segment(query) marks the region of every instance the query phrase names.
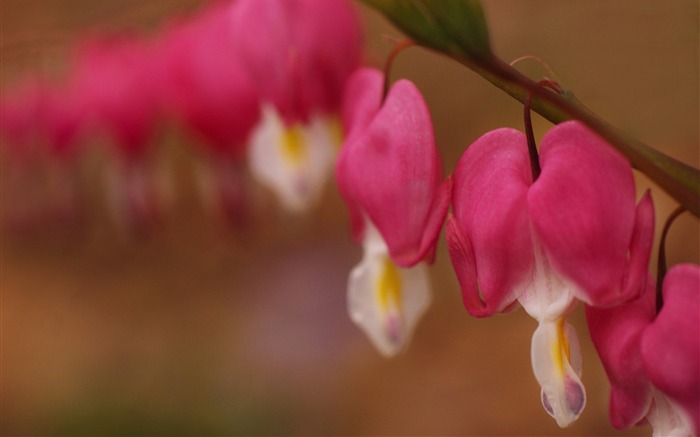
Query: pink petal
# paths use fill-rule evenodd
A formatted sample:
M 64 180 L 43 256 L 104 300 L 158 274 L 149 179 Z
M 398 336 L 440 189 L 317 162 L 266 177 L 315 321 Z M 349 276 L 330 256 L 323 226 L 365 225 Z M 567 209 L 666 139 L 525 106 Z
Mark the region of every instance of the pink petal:
M 0 110 L 0 131 L 3 141 L 3 147 L 11 149 L 13 153 L 21 155 L 31 155 L 37 152 L 36 136 L 37 124 L 43 121 L 46 110 L 46 82 L 39 77 L 33 75 L 25 78 L 11 88 L 2 92 L 2 102 Z
M 542 140 L 540 158 L 542 173 L 528 193 L 528 205 L 534 228 L 554 268 L 580 286 L 584 294 L 578 298 L 592 305 L 609 305 L 632 298 L 641 292 L 639 286 L 644 285 L 640 267 L 651 245 L 641 244 L 634 256 L 634 276 L 627 279 L 629 267 L 628 256 L 635 228 L 635 188 L 630 164 L 625 158 L 580 122 L 572 121 L 560 124 L 548 132 Z M 642 240 L 649 238 L 648 205 L 644 205 L 640 224 L 645 230 Z M 629 285 L 623 289 L 625 280 Z
M 453 266 L 460 281 L 465 306 L 470 314 L 477 316 L 487 316 L 505 309 L 516 299 L 516 287 L 524 281 L 533 264 L 533 247 L 527 211 L 526 196 L 531 176 L 525 136 L 518 130 L 503 128 L 485 134 L 469 147 L 458 163 L 454 175 L 453 202 L 455 220 L 448 220 L 447 239 Z
M 378 69 L 363 68 L 356 71 L 347 82 L 344 95 L 342 115 L 345 134 L 345 144 L 349 142 L 353 134 L 363 132 L 376 114 L 380 107 L 384 76 Z M 363 239 L 365 220 L 360 207 L 355 201 L 351 194 L 351 187 L 346 186 L 348 181 L 345 175 L 347 171 L 346 167 L 348 160 L 344 157 L 348 147 L 343 147 L 340 152 L 336 167 L 336 177 L 339 189 L 348 207 L 353 237 L 359 244 Z
M 261 96 L 274 104 L 280 113 L 290 122 L 297 121 L 301 116 L 299 107 L 298 88 L 292 85 L 297 77 L 292 70 L 294 59 L 290 44 L 290 28 L 293 24 L 289 18 L 291 2 L 279 1 L 237 0 L 231 10 L 231 34 L 235 54 L 241 61 L 256 84 Z
M 247 139 L 253 127 L 259 122 L 260 114 L 257 91 L 238 59 L 231 55 L 230 21 L 227 13 L 229 3 L 217 3 L 192 20 L 176 25 L 163 40 L 163 79 L 167 82 L 163 88 L 165 102 L 186 125 L 205 140 L 208 147 L 218 153 L 229 153 L 239 157 L 245 152 Z
M 86 114 L 81 101 L 75 98 L 75 89 L 55 88 L 47 91 L 46 102 L 46 113 L 43 122 L 47 141 L 51 151 L 61 156 L 65 156 L 74 154 L 80 144 L 80 135 L 83 130 Z
M 700 432 L 700 266 L 691 264 L 683 264 L 674 267 L 667 272 L 663 285 L 663 306 L 656 319 L 644 332 L 641 342 L 641 353 L 645 368 L 653 385 L 682 407 L 690 417 L 696 433 Z
M 86 104 L 86 110 L 95 115 L 95 121 L 112 135 L 120 152 L 130 157 L 143 154 L 153 134 L 159 115 L 159 103 L 156 83 L 158 79 L 153 61 L 152 47 L 131 36 L 113 36 L 89 41 L 79 50 L 74 81 L 79 90 L 79 96 Z
M 356 131 L 362 131 L 368 126 L 372 119 L 376 114 L 380 107 L 384 81 L 384 77 L 383 73 L 376 69 L 366 68 L 360 68 L 349 79 L 345 88 L 342 111 L 343 125 L 347 139 Z
M 437 243 L 437 239 L 445 221 L 445 217 L 448 211 L 451 199 L 453 182 L 452 178 L 448 177 L 438 188 L 433 199 L 433 202 L 429 210 L 429 214 L 427 218 L 419 252 L 425 254 L 423 259 L 430 265 L 434 262 Z
M 640 348 L 642 335 L 645 329 L 655 318 L 655 294 L 652 280 L 648 280 L 646 291 L 643 296 L 629 303 L 609 308 L 601 308 L 586 306 L 586 316 L 591 338 L 602 362 L 611 385 L 610 405 L 609 409 L 611 422 L 616 428 L 621 429 L 635 425 L 646 416 L 650 408 L 652 395 L 650 382 L 644 368 Z
M 432 124 L 427 106 L 417 88 L 410 82 L 401 79 L 393 86 L 381 108 L 364 133 L 353 135 L 345 145 L 338 168 L 338 177 L 345 193 L 366 215 L 377 228 L 387 244 L 392 259 L 400 266 L 411 266 L 423 259 L 431 248 L 425 245 L 424 241 L 434 241 L 440 228 L 434 225 L 435 220 L 441 222 L 446 212 L 442 202 L 437 203 L 444 211 L 437 212 L 443 216 L 434 218 L 431 211 L 442 171 L 433 136 Z M 431 235 L 424 235 L 429 224 Z
M 621 286 L 622 296 L 635 296 L 645 289 L 645 283 L 648 278 L 648 269 L 649 261 L 654 240 L 654 229 L 655 221 L 653 204 L 649 190 L 647 190 L 638 204 L 635 211 L 635 219 L 634 228 L 629 249 L 629 257 L 626 268 L 626 272 L 623 276 Z
M 363 241 L 365 230 L 365 218 L 362 209 L 353 196 L 352 183 L 349 175 L 353 170 L 347 166 L 349 161 L 345 156 L 346 147 L 341 150 L 337 163 L 335 171 L 339 190 L 347 206 L 350 219 L 350 223 L 352 235 L 355 242 L 359 244 Z
M 312 108 L 317 108 L 324 112 L 334 112 L 339 108 L 345 83 L 352 72 L 360 65 L 362 48 L 362 35 L 360 21 L 352 3 L 347 0 L 296 0 L 299 6 L 294 20 L 300 24 L 292 28 L 294 40 L 298 45 L 300 75 L 303 105 Z
M 232 8 L 232 33 L 238 55 L 259 87 L 262 96 L 274 104 L 287 123 L 305 122 L 313 111 L 327 112 L 338 109 L 344 84 L 351 72 L 359 65 L 361 52 L 361 34 L 359 20 L 351 4 L 346 0 L 325 0 L 321 2 L 310 0 L 239 0 Z
M 480 317 L 489 316 L 498 310 L 483 301 L 477 277 L 476 262 L 473 249 L 469 240 L 462 232 L 455 218 L 452 214 L 448 214 L 446 222 L 446 238 L 449 255 L 461 288 L 463 301 L 465 307 L 472 316 Z

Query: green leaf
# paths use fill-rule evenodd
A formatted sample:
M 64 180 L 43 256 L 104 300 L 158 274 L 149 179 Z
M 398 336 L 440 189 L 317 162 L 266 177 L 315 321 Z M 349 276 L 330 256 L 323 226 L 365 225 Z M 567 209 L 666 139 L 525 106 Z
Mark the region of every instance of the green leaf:
M 365 3 L 381 12 L 401 30 L 417 43 L 450 55 L 464 56 L 472 58 L 485 56 L 491 54 L 487 25 L 481 4 L 479 0 L 361 0 Z

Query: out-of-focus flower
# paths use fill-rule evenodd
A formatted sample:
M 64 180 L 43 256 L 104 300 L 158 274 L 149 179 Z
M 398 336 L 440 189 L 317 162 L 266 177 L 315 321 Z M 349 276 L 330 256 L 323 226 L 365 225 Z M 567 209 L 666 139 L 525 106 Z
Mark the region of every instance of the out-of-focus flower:
M 431 297 L 430 285 L 426 267 L 421 261 L 432 262 L 437 238 L 449 205 L 451 182 L 442 182 L 442 168 L 435 145 L 429 111 L 418 89 L 408 81 L 400 80 L 390 90 L 385 101 L 381 102 L 383 75 L 376 70 L 362 69 L 355 73 L 348 84 L 343 115 L 348 136 L 340 154 L 336 172 L 339 186 L 353 217 L 353 235 L 363 243 L 364 255 L 362 261 L 352 271 L 349 279 L 348 302 L 350 316 L 366 333 L 381 353 L 388 356 L 398 353 L 409 341 L 416 324 L 429 305 Z
M 643 296 L 633 302 L 610 308 L 587 307 L 586 314 L 592 340 L 602 361 L 611 384 L 610 409 L 611 422 L 617 428 L 626 428 L 647 420 L 653 427 L 655 436 L 696 436 L 700 428 L 700 266 L 684 263 L 669 270 L 663 282 L 663 306 L 657 316 L 655 305 L 655 295 L 652 281 L 648 281 L 647 290 Z
M 47 147 L 50 153 L 62 159 L 75 159 L 83 146 L 86 112 L 84 103 L 80 98 L 75 87 L 70 84 L 63 84 L 46 88 L 44 98 L 44 108 L 42 120 L 42 135 L 45 139 Z
M 43 151 L 38 140 L 38 122 L 42 115 L 44 103 L 42 81 L 36 77 L 28 77 L 11 88 L 3 90 L 0 106 L 0 134 L 2 138 L 2 161 L 3 181 L 2 185 L 3 211 L 3 223 L 15 229 L 32 228 L 34 224 L 43 221 L 43 211 L 46 201 L 46 193 Z
M 98 131 L 108 137 L 115 153 L 108 163 L 111 167 L 108 191 L 109 201 L 118 224 L 138 233 L 146 233 L 160 222 L 161 206 L 163 195 L 162 181 L 154 179 L 158 176 L 148 155 L 152 152 L 153 139 L 160 116 L 158 77 L 154 62 L 157 58 L 152 51 L 151 44 L 132 37 L 116 36 L 109 38 L 94 39 L 85 43 L 78 52 L 72 79 L 78 88 L 79 95 L 92 117 L 89 121 L 93 132 Z
M 230 35 L 230 21 L 228 13 L 229 2 L 215 3 L 203 13 L 172 26 L 161 41 L 163 90 L 163 101 L 167 109 L 192 132 L 200 139 L 207 158 L 207 172 L 202 174 L 210 177 L 209 189 L 204 195 L 214 197 L 214 202 L 231 222 L 240 223 L 247 214 L 246 185 L 244 166 L 249 136 L 253 128 L 260 121 L 260 105 L 257 91 L 247 73 L 243 71 L 240 60 L 234 55 Z
M 11 153 L 15 155 L 34 155 L 40 150 L 39 131 L 37 126 L 44 113 L 46 98 L 46 87 L 43 80 L 36 76 L 26 77 L 26 78 L 11 88 L 3 90 L 2 97 L 0 101 L 0 132 L 3 142 L 3 152 Z
M 46 226 L 47 222 L 64 223 L 72 222 L 77 218 L 78 195 L 76 163 L 77 153 L 80 148 L 84 113 L 80 100 L 66 86 L 51 83 L 44 77 L 30 76 L 2 95 L 0 131 L 3 139 L 3 170 L 7 176 L 5 183 L 9 185 L 6 193 L 12 200 L 6 203 L 6 219 L 20 227 L 35 222 Z
M 609 306 L 634 298 L 640 294 L 646 281 L 646 273 L 653 237 L 653 207 L 650 196 L 646 194 L 635 210 L 635 189 L 630 163 L 582 124 L 573 120 L 554 127 L 542 140 L 540 160 L 542 170 L 538 180 L 532 181 L 526 138 L 520 131 L 504 128 L 487 133 L 470 146 L 460 160 L 455 171 L 453 196 L 454 214 L 447 219 L 448 249 L 461 286 L 465 306 L 470 314 L 481 317 L 507 310 L 517 301 L 540 323 L 532 338 L 532 364 L 535 375 L 542 388 L 541 399 L 546 411 L 564 428 L 578 417 L 585 405 L 585 391 L 580 379 L 581 371 L 580 349 L 574 329 L 564 321 L 578 299 L 595 306 Z
M 231 34 L 237 56 L 255 83 L 263 101 L 262 118 L 251 140 L 249 160 L 253 175 L 276 193 L 283 205 L 291 211 L 302 212 L 312 207 L 320 196 L 332 168 L 341 137 L 340 128 L 336 120 L 344 85 L 349 75 L 359 66 L 361 54 L 361 33 L 359 20 L 349 0 L 238 0 L 231 9 Z
M 114 147 L 127 159 L 134 159 L 147 153 L 159 119 L 158 80 L 154 61 L 155 57 L 150 44 L 133 36 L 114 36 L 89 39 L 78 50 L 73 80 L 79 88 L 80 96 L 93 116 L 93 123 L 112 138 Z

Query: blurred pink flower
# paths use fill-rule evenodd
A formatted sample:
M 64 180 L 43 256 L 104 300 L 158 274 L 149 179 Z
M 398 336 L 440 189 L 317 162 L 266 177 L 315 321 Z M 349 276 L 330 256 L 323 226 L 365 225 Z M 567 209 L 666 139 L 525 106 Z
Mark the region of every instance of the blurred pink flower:
M 3 170 L 7 176 L 5 181 L 9 186 L 5 193 L 11 200 L 4 217 L 16 229 L 35 224 L 45 226 L 46 222 L 67 224 L 76 222 L 78 205 L 77 162 L 77 152 L 82 144 L 81 137 L 84 115 L 80 102 L 66 85 L 51 83 L 45 77 L 29 76 L 3 94 L 0 113 L 0 133 L 3 138 Z
M 586 307 L 586 314 L 592 340 L 602 361 L 611 384 L 610 409 L 611 423 L 618 428 L 626 428 L 641 422 L 646 418 L 654 429 L 654 436 L 695 436 L 700 429 L 700 266 L 689 264 L 681 264 L 669 270 L 663 282 L 663 306 L 657 316 L 653 283 L 649 280 L 646 292 L 637 300 L 612 308 Z
M 331 113 L 339 109 L 344 86 L 348 76 L 360 65 L 362 40 L 360 21 L 350 2 L 346 0 L 239 0 L 233 4 L 231 19 L 231 32 L 237 55 L 256 83 L 263 99 L 273 105 L 287 126 L 298 122 L 307 123 L 314 112 Z
M 585 392 L 580 380 L 581 364 L 579 345 L 573 328 L 565 323 L 565 317 L 579 299 L 591 305 L 609 306 L 634 298 L 640 294 L 645 284 L 647 267 L 653 238 L 653 205 L 647 193 L 635 210 L 635 187 L 629 162 L 581 123 L 571 120 L 555 127 L 542 139 L 540 159 L 542 171 L 537 181 L 532 180 L 525 135 L 516 130 L 503 128 L 485 134 L 469 147 L 460 160 L 455 171 L 453 196 L 454 216 L 449 216 L 447 222 L 448 249 L 461 286 L 465 306 L 470 314 L 481 317 L 509 309 L 518 301 L 540 324 L 532 338 L 532 362 L 535 375 L 542 388 L 542 403 L 562 428 L 577 419 L 585 404 Z
M 271 189 L 287 209 L 294 212 L 306 212 L 317 202 L 332 170 L 335 158 L 342 136 L 336 117 L 340 107 L 343 90 L 348 77 L 360 65 L 362 44 L 360 21 L 349 0 L 239 0 L 232 5 L 230 17 L 231 34 L 234 52 L 256 85 L 262 101 L 262 118 L 251 139 L 249 159 L 252 173 L 261 183 Z
M 3 89 L 0 105 L 0 134 L 3 140 L 3 150 L 16 156 L 33 156 L 40 151 L 39 131 L 37 127 L 45 112 L 46 88 L 44 81 L 36 76 L 29 76 L 13 86 Z
M 76 86 L 77 97 L 82 99 L 87 109 L 93 117 L 91 121 L 97 128 L 112 137 L 115 148 L 127 159 L 137 158 L 146 153 L 155 132 L 156 125 L 161 116 L 158 98 L 158 80 L 154 52 L 150 43 L 140 40 L 133 36 L 117 35 L 89 39 L 78 48 L 72 79 Z
M 256 88 L 233 51 L 230 31 L 229 2 L 214 3 L 198 15 L 172 25 L 159 41 L 162 73 L 162 99 L 166 109 L 201 140 L 201 145 L 206 152 L 206 170 L 198 173 L 204 199 L 209 206 L 221 213 L 228 222 L 235 225 L 243 225 L 247 220 L 250 209 L 245 164 L 245 160 L 250 134 L 260 119 L 260 103 Z
M 205 141 L 203 145 L 216 154 L 241 157 L 245 154 L 249 134 L 260 118 L 259 99 L 253 83 L 234 54 L 230 33 L 230 19 L 227 14 L 229 3 L 216 3 L 198 15 L 173 25 L 160 40 L 161 66 L 162 70 L 163 100 L 168 110 Z
M 390 90 L 385 101 L 381 102 L 383 75 L 377 70 L 363 69 L 355 73 L 348 84 L 343 115 L 348 136 L 340 154 L 336 172 L 339 187 L 352 212 L 354 237 L 363 242 L 364 260 L 351 272 L 348 298 L 350 315 L 366 332 L 377 348 L 385 355 L 395 355 L 406 345 L 418 320 L 426 310 L 430 300 L 430 287 L 425 265 L 416 265 L 422 261 L 432 262 L 437 238 L 449 205 L 451 181 L 442 182 L 442 166 L 435 146 L 432 124 L 427 106 L 417 88 L 407 80 L 399 80 Z
M 117 223 L 131 232 L 143 234 L 160 224 L 162 203 L 165 189 L 164 182 L 150 161 L 157 126 L 161 116 L 156 58 L 151 43 L 129 35 L 120 35 L 90 39 L 79 48 L 71 80 L 75 83 L 78 95 L 92 118 L 88 120 L 92 131 L 106 135 L 116 153 L 108 162 L 108 198 L 112 213 Z

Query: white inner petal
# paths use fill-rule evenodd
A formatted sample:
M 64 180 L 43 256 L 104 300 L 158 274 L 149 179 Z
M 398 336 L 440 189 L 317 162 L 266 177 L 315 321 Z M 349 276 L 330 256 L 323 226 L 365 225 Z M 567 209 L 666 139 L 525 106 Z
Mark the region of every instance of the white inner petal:
M 539 321 L 547 320 L 553 321 L 569 313 L 575 305 L 574 293 L 576 286 L 553 269 L 543 249 L 535 239 L 534 244 L 534 265 L 531 278 L 522 284 L 522 288 L 517 293 L 519 301 L 529 315 Z
M 418 322 L 429 306 L 431 299 L 431 290 L 426 266 L 422 264 L 409 268 L 402 268 L 394 264 L 390 259 L 386 245 L 377 230 L 368 222 L 365 233 L 363 260 L 351 271 L 348 287 L 348 308 L 351 319 L 366 333 L 376 348 L 385 356 L 393 356 L 406 347 Z
M 301 213 L 311 208 L 317 201 L 332 170 L 340 141 L 337 131 L 337 125 L 332 118 L 316 115 L 311 117 L 309 124 L 305 125 L 297 124 L 287 127 L 275 109 L 269 105 L 263 107 L 261 121 L 252 134 L 249 149 L 249 162 L 253 176 L 262 184 L 272 190 L 277 196 L 284 207 L 293 212 Z
M 653 437 L 690 437 L 695 436 L 691 430 L 691 421 L 683 409 L 677 406 L 671 401 L 661 392 L 653 388 L 652 390 L 653 402 L 649 412 L 647 418 L 653 429 Z
M 556 420 L 558 425 L 563 428 L 570 424 L 578 418 L 585 406 L 586 400 L 585 389 L 581 381 L 582 362 L 579 342 L 574 328 L 561 318 L 554 321 L 545 321 L 540 323 L 532 338 L 531 355 L 533 371 L 541 387 L 541 400 L 546 411 Z

